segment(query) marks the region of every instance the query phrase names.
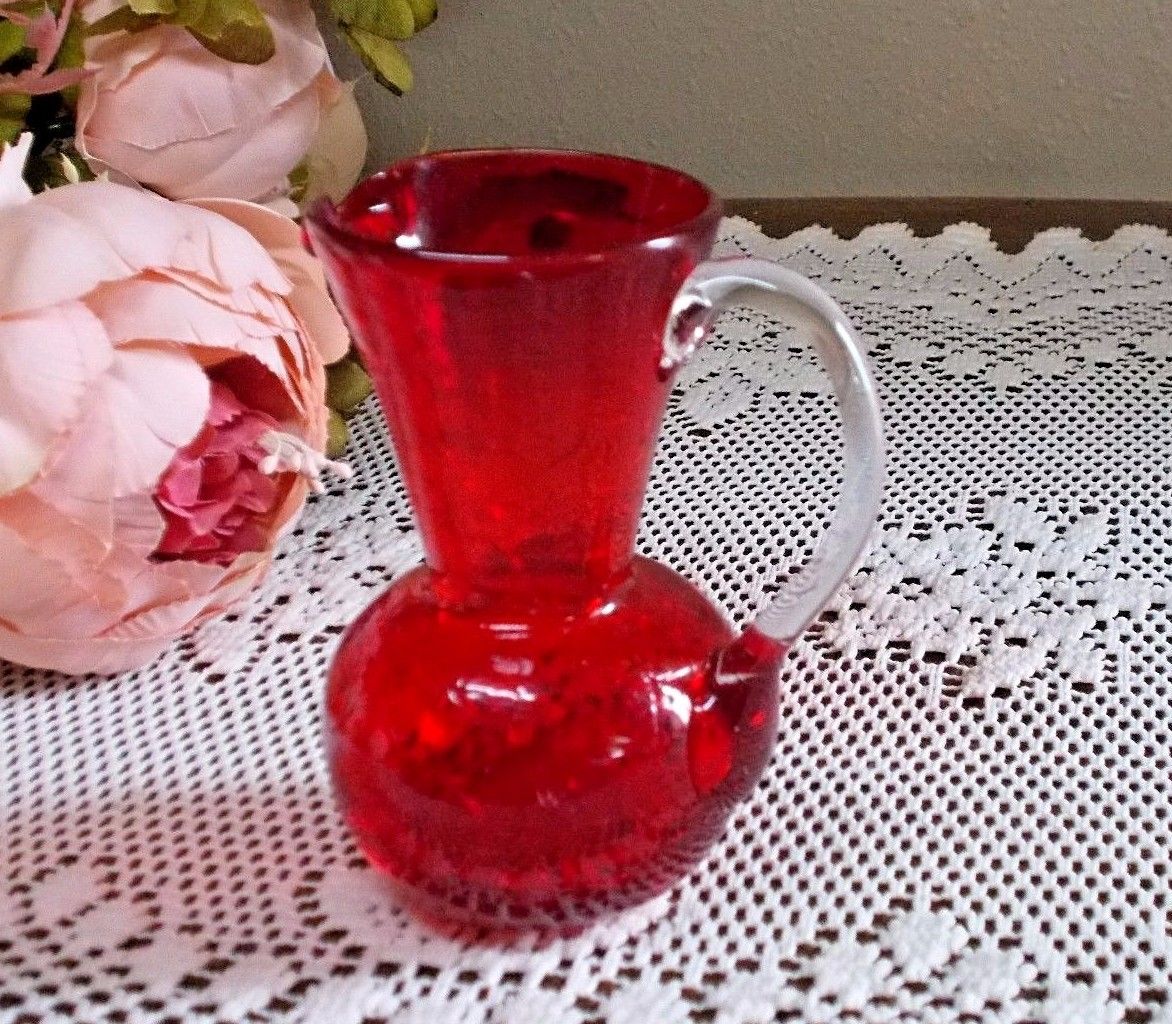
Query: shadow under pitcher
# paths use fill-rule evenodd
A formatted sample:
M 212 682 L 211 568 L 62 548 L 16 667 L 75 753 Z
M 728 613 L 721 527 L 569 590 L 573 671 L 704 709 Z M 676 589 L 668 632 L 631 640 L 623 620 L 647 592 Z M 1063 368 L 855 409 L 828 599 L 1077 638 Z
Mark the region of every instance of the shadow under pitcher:
M 731 810 L 755 785 L 776 741 L 780 660 L 858 559 L 877 514 L 884 475 L 879 409 L 859 341 L 840 308 L 813 283 L 766 260 L 708 260 L 722 209 L 712 191 L 681 172 L 628 159 L 570 152 L 502 150 L 441 153 L 411 159 L 367 179 L 340 204 L 318 203 L 305 227 L 376 386 L 426 551 L 426 563 L 394 583 L 348 630 L 330 672 L 325 713 L 328 758 L 340 807 L 364 852 L 424 914 L 497 927 L 578 928 L 602 914 L 640 902 L 677 882 L 720 836 Z M 698 347 L 721 308 L 747 304 L 809 329 L 836 392 L 844 433 L 843 495 L 811 559 L 738 637 L 720 611 L 679 575 L 633 550 L 657 436 L 675 375 Z

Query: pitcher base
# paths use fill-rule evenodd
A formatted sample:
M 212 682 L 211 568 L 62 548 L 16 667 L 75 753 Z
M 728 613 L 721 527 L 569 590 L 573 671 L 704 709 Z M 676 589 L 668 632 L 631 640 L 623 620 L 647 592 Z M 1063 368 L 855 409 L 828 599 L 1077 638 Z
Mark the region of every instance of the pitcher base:
M 430 570 L 419 569 L 396 584 L 362 615 L 345 639 L 332 670 L 327 697 L 327 739 L 334 784 L 344 814 L 371 862 L 410 889 L 413 903 L 440 917 L 499 928 L 544 927 L 569 930 L 654 896 L 682 877 L 719 836 L 732 805 L 747 794 L 763 769 L 776 736 L 777 660 L 763 661 L 759 672 L 738 671 L 735 684 L 713 677 L 718 654 L 735 642 L 732 630 L 712 605 L 680 576 L 650 560 L 636 559 L 627 579 L 578 615 L 491 607 L 453 609 L 437 599 Z

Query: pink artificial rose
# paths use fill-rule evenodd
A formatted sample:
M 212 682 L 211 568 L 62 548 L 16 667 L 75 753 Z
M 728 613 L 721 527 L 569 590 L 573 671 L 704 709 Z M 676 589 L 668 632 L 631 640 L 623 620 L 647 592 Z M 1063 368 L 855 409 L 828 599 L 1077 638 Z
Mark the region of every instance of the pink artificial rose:
M 260 201 L 284 192 L 288 174 L 303 160 L 317 135 L 324 112 L 342 98 L 342 86 L 333 74 L 310 4 L 304 0 L 260 0 L 274 35 L 275 55 L 260 65 L 237 64 L 212 54 L 182 28 L 164 25 L 132 33 L 118 32 L 89 39 L 86 44 L 87 67 L 92 73 L 80 86 L 76 131 L 78 147 L 96 168 L 113 170 L 173 198 L 214 196 Z M 86 5 L 87 20 L 93 21 L 108 9 L 102 0 Z
M 0 156 L 0 372 L 0 580 L 22 582 L 0 587 L 0 658 L 70 672 L 117 672 L 147 663 L 177 637 L 246 594 L 263 578 L 277 538 L 291 525 L 324 462 L 320 455 L 326 436 L 323 365 L 312 334 L 325 330 L 327 348 L 345 333 L 323 287 L 314 290 L 312 274 L 293 283 L 251 233 L 217 213 L 109 182 L 78 183 L 31 196 L 19 176 L 31 136 Z

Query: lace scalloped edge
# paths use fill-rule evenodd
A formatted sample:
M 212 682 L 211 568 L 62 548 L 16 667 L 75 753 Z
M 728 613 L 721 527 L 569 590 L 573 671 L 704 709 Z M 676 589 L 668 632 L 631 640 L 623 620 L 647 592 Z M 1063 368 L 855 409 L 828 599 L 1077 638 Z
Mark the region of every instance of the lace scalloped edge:
M 949 225 L 936 235 L 917 236 L 905 222 L 885 222 L 866 226 L 853 238 L 844 238 L 832 229 L 821 225 L 813 225 L 779 238 L 767 234 L 759 224 L 739 215 L 724 218 L 721 234 L 722 240 L 737 236 L 752 244 L 768 247 L 783 243 L 790 247 L 802 245 L 827 253 L 852 255 L 884 245 L 909 246 L 923 250 L 938 249 L 948 252 L 966 251 L 1000 257 L 1013 262 L 1030 262 L 1056 250 L 1084 249 L 1095 254 L 1124 254 L 1146 244 L 1172 253 L 1172 237 L 1167 230 L 1151 224 L 1132 224 L 1121 226 L 1107 239 L 1096 241 L 1086 238 L 1078 227 L 1058 227 L 1045 229 L 1034 236 L 1020 253 L 1005 253 L 994 240 L 988 228 L 972 222 L 964 221 Z

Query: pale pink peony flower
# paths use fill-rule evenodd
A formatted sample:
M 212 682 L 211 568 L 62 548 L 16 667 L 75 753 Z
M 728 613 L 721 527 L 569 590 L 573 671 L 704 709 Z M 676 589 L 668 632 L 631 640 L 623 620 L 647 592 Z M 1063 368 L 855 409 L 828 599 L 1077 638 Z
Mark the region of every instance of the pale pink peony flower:
M 214 55 L 181 27 L 161 25 L 143 31 L 104 35 L 86 41 L 87 68 L 94 73 L 81 83 L 77 114 L 77 146 L 97 170 L 110 169 L 173 198 L 214 196 L 261 201 L 284 190 L 288 174 L 302 161 L 318 134 L 323 114 L 341 98 L 343 88 L 334 75 L 310 5 L 304 0 L 260 0 L 274 35 L 275 55 L 260 65 L 239 64 Z M 85 7 L 91 21 L 107 11 L 103 0 Z
M 343 330 L 324 289 L 314 290 L 307 278 L 295 287 L 252 234 L 217 213 L 109 182 L 81 183 L 31 196 L 18 175 L 31 138 L 0 157 L 0 363 L 0 658 L 71 672 L 116 672 L 146 663 L 175 638 L 249 592 L 266 572 L 275 540 L 291 524 L 324 461 L 319 454 L 327 434 L 323 367 L 310 335 L 322 325 L 335 334 Z

